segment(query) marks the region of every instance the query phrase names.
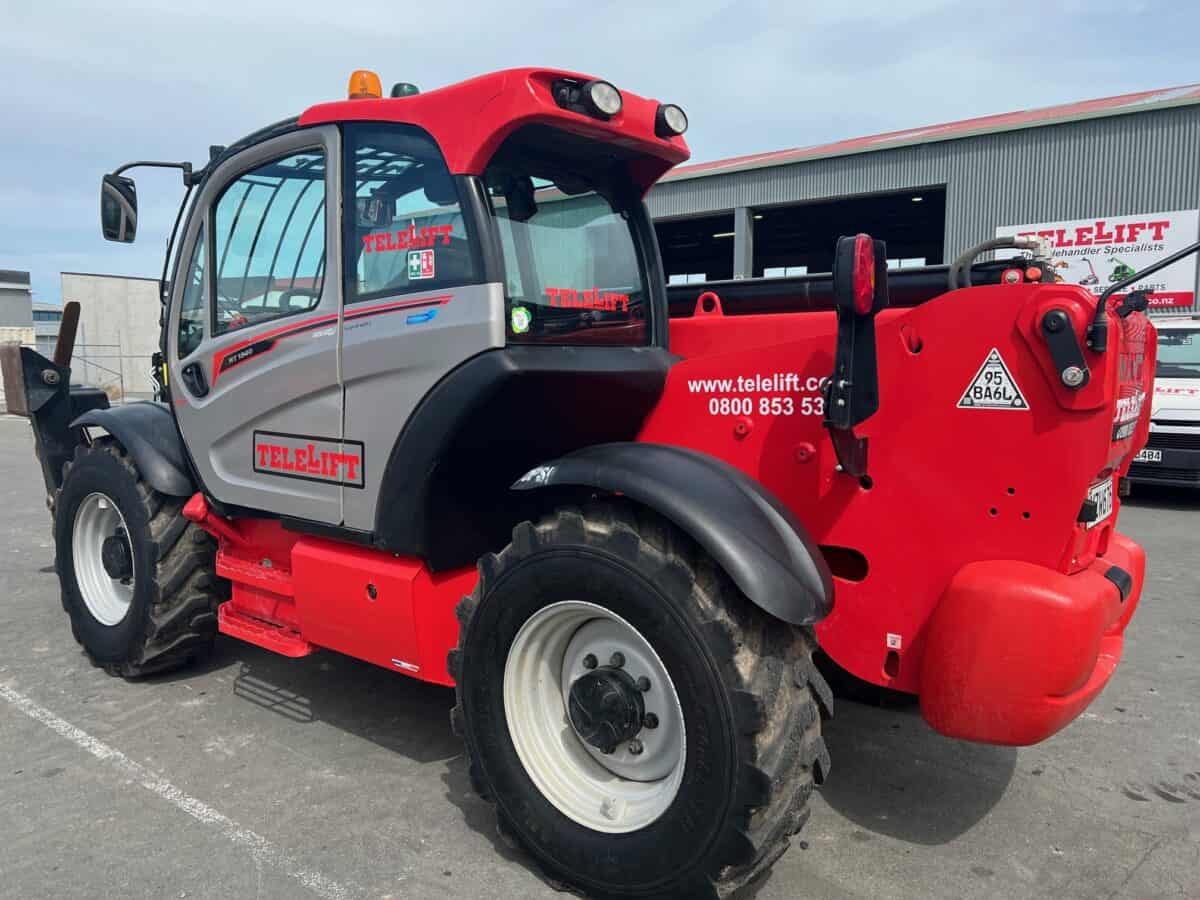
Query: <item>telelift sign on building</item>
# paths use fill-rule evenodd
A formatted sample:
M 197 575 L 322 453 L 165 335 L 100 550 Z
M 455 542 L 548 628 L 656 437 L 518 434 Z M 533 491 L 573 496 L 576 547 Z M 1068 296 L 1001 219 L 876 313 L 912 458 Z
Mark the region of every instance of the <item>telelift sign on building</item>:
M 1084 286 L 1097 296 L 1111 285 L 1196 240 L 1200 231 L 1200 210 L 1187 210 L 1124 216 L 1102 216 L 1080 220 L 1060 221 L 996 227 L 996 236 L 1039 236 L 1049 239 L 1054 247 L 1054 281 Z M 1134 285 L 1131 290 L 1144 290 L 1149 294 L 1151 310 L 1165 311 L 1192 307 L 1195 301 L 1197 263 L 1194 254 Z M 999 251 L 998 256 L 1012 255 L 1007 251 Z

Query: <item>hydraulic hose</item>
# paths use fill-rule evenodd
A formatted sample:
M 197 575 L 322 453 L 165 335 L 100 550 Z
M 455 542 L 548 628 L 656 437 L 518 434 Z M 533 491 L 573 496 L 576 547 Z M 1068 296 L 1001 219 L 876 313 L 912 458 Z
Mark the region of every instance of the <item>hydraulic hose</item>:
M 1048 256 L 1046 243 L 1042 238 L 1009 236 L 995 238 L 984 241 L 968 249 L 953 262 L 948 273 L 948 286 L 949 290 L 972 286 L 970 267 L 976 257 L 983 253 L 991 250 L 1009 248 L 1034 251 L 1034 258 Z

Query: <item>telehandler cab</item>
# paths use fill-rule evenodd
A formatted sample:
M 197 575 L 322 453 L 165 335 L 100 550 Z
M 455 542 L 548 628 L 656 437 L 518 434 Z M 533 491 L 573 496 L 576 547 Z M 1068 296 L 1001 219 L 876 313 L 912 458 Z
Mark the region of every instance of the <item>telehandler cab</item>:
M 1038 240 L 989 240 L 947 267 L 898 274 L 890 288 L 883 244 L 861 234 L 838 241 L 833 275 L 802 278 L 782 304 L 755 303 L 762 284 L 732 284 L 696 298 L 668 294 L 644 193 L 687 154 L 684 111 L 576 73 L 520 68 L 421 94 L 405 84 L 383 99 L 376 76 L 355 72 L 348 101 L 319 104 L 181 169 L 187 187 L 171 279 L 164 268 L 159 401 L 110 407 L 102 392 L 69 384 L 75 310 L 69 309 L 54 360 L 11 345 L 2 359 L 11 406 L 31 417 L 54 522 L 57 572 L 73 633 L 96 666 L 128 678 L 177 667 L 208 651 L 218 631 L 294 658 L 324 647 L 457 690 L 452 723 L 465 740 L 475 790 L 495 804 L 499 824 L 555 878 L 598 896 L 725 896 L 768 868 L 808 818 L 810 794 L 831 769 L 820 721 L 833 707 L 814 649 L 862 680 L 917 695 L 932 727 L 965 740 L 1025 745 L 1054 734 L 1096 698 L 1115 668 L 1143 583 L 1144 551 L 1116 530 L 1118 483 L 1145 438 L 1156 338 L 1143 313 L 1072 285 L 1041 283 L 1051 261 Z M 128 243 L 136 233 L 136 189 L 122 168 L 103 180 L 104 236 Z M 1019 268 L 971 264 L 975 254 L 1004 245 L 1032 253 Z

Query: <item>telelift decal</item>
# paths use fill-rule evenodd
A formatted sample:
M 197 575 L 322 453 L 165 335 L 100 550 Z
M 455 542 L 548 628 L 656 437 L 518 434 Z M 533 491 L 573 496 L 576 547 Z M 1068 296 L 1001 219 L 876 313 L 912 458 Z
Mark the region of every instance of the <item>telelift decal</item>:
M 431 248 L 437 245 L 439 237 L 441 246 L 449 246 L 454 225 L 442 225 L 428 226 L 418 229 L 412 224 L 408 229 L 392 232 L 393 231 L 367 234 L 362 237 L 364 253 L 379 253 L 415 249 Z
M 630 299 L 627 294 L 604 291 L 599 288 L 584 289 L 545 287 L 545 292 L 549 299 L 550 307 L 576 308 L 596 310 L 628 312 Z
M 253 470 L 260 473 L 360 488 L 364 487 L 364 446 L 362 442 L 264 431 L 254 431 Z

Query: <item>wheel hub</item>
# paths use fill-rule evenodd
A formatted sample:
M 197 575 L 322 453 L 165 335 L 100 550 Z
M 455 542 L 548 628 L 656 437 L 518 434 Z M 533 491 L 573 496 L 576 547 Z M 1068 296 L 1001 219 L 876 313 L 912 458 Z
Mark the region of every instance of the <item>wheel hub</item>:
M 135 590 L 134 555 L 125 520 L 113 500 L 103 493 L 95 492 L 84 497 L 76 509 L 71 539 L 71 553 L 76 583 L 87 610 L 99 624 L 111 627 L 121 624 L 130 610 Z
M 612 754 L 619 745 L 634 738 L 640 732 L 646 713 L 642 694 L 633 678 L 620 669 L 606 666 L 588 672 L 575 680 L 570 687 L 568 709 L 570 722 L 577 735 L 588 744 L 606 754 Z
M 110 578 L 125 581 L 132 577 L 132 554 L 127 537 L 121 530 L 103 539 L 101 547 L 101 561 L 104 569 Z
M 600 604 L 567 600 L 542 607 L 523 624 L 510 647 L 504 673 L 504 711 L 511 740 L 524 769 L 543 796 L 573 821 L 602 833 L 630 833 L 655 821 L 672 805 L 682 781 L 686 758 L 686 737 L 681 703 L 668 671 L 649 641 L 625 619 Z

